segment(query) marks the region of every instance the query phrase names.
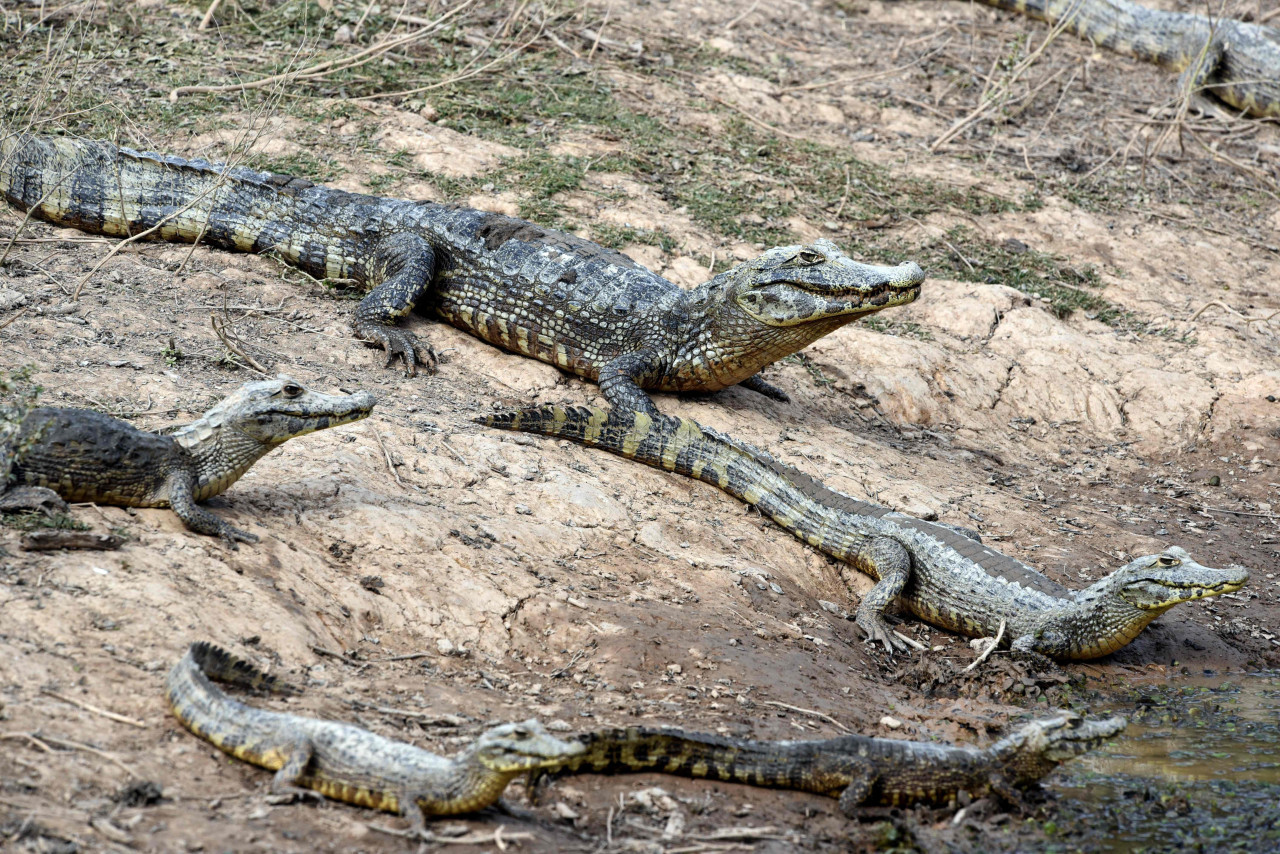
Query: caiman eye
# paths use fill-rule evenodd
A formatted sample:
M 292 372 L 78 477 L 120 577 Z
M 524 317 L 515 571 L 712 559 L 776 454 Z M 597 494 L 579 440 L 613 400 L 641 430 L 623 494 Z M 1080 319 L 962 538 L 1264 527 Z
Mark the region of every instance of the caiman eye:
M 516 738 L 521 738 L 521 739 L 530 737 L 531 733 L 526 729 L 522 727 L 513 730 L 512 735 Z
M 820 263 L 826 260 L 824 254 L 812 249 L 802 249 L 796 257 L 797 262 L 807 265 L 812 265 Z
M 291 398 L 296 397 L 303 393 L 303 388 L 295 383 L 288 383 L 283 386 L 282 391 L 286 396 Z
M 1160 555 L 1157 561 L 1158 565 L 1162 567 L 1171 567 L 1179 565 L 1182 562 L 1178 559 L 1167 555 Z

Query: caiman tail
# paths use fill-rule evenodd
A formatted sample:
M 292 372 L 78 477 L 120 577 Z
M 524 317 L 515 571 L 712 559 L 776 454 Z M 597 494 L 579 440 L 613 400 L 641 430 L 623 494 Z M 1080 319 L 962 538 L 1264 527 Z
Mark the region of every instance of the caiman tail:
M 183 657 L 166 676 L 166 698 L 172 713 L 187 729 L 233 756 L 262 765 L 262 751 L 255 746 L 253 727 L 247 723 L 234 732 L 225 723 L 238 720 L 248 722 L 270 715 L 245 705 L 228 696 L 213 684 L 214 680 L 250 689 L 264 690 L 280 694 L 297 694 L 298 689 L 262 671 L 254 665 L 211 643 L 200 641 L 192 644 Z
M 611 774 L 656 773 L 810 792 L 839 798 L 859 769 L 856 757 L 843 755 L 833 747 L 839 739 L 809 742 L 769 742 L 725 738 L 710 734 L 643 727 L 628 727 L 584 734 L 577 738 L 585 746 L 585 753 L 565 759 L 549 772 L 553 776 L 583 773 Z
M 47 222 L 114 237 L 131 237 L 155 228 L 146 238 L 174 242 L 196 242 L 226 249 L 258 253 L 274 249 L 286 260 L 316 277 L 342 277 L 348 274 L 344 257 L 353 255 L 326 238 L 325 201 L 330 194 L 345 195 L 302 179 L 119 147 L 107 142 L 22 134 L 0 138 L 0 192 L 9 203 Z
M 1129 0 L 980 0 L 984 4 L 1039 19 L 1102 47 L 1178 71 L 1186 71 L 1192 86 L 1204 89 L 1235 108 L 1259 117 L 1280 117 L 1280 29 L 1229 19 L 1212 19 L 1202 15 L 1154 10 Z
M 489 427 L 561 437 L 708 483 L 753 506 L 803 541 L 874 576 L 874 568 L 858 561 L 856 540 L 843 534 L 849 528 L 836 524 L 838 511 L 813 499 L 767 462 L 767 456 L 757 450 L 738 446 L 728 437 L 709 433 L 693 420 L 662 415 L 654 417 L 644 413 L 574 407 L 549 406 L 487 415 L 474 420 Z

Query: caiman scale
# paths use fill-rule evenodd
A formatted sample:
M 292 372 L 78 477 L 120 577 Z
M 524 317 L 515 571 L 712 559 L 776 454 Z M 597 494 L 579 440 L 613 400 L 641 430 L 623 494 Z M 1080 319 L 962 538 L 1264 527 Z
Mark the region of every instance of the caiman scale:
M 1153 620 L 1178 603 L 1239 590 L 1250 578 L 1243 568 L 1214 569 L 1197 564 L 1180 547 L 1140 557 L 1081 591 L 1070 590 L 1021 562 L 983 545 L 972 532 L 918 519 L 832 491 L 810 477 L 756 449 L 688 419 L 582 408 L 539 407 L 492 414 L 475 420 L 485 425 L 564 438 L 709 483 L 753 506 L 801 540 L 878 581 L 857 608 L 856 621 L 869 638 L 891 648 L 906 648 L 885 623 L 884 610 L 895 600 L 916 616 L 938 627 L 972 636 L 995 636 L 1005 624 L 1005 643 L 1016 650 L 1061 659 L 1086 659 L 1108 654 L 1126 645 Z
M 985 4 L 1005 10 L 1019 12 L 1054 25 L 1105 48 L 1181 72 L 1192 90 L 1206 92 L 1242 112 L 1260 117 L 1280 117 L 1280 29 L 1226 18 L 1211 18 L 1201 15 L 1151 9 L 1129 0 L 979 0 Z
M 364 419 L 372 411 L 375 400 L 367 391 L 338 397 L 307 390 L 288 376 L 247 383 L 193 422 L 165 434 L 152 433 L 93 410 L 43 407 L 29 410 L 9 447 L 17 448 L 8 462 L 15 486 L 50 489 L 66 500 L 132 507 L 170 507 L 191 530 L 221 537 L 234 547 L 236 541 L 257 542 L 257 535 L 235 528 L 196 503 L 223 493 L 262 457 L 291 438 Z
M 850 735 L 818 741 L 756 741 L 664 728 L 634 727 L 601 730 L 576 737 L 585 750 L 544 772 L 553 777 L 575 774 L 659 773 L 803 791 L 838 798 L 842 813 L 855 818 L 862 807 L 925 804 L 953 807 L 962 791 L 976 798 L 993 792 L 1020 809 L 1025 804 L 1023 793 L 1067 760 L 1093 749 L 1125 729 L 1125 718 L 1085 719 L 1069 711 L 1030 722 L 985 748 Z
M 151 237 L 258 253 L 271 251 L 314 277 L 354 280 L 370 291 L 354 313 L 355 334 L 404 360 L 410 374 L 418 362 L 434 366 L 433 352 L 393 325 L 420 303 L 447 321 L 497 346 L 545 361 L 596 382 L 612 406 L 657 413 L 646 391 L 714 391 L 738 384 L 785 401 L 785 394 L 756 375 L 761 369 L 850 321 L 916 299 L 925 274 L 913 262 L 891 267 L 857 264 L 828 241 L 773 249 L 687 292 L 614 250 L 515 218 L 452 205 L 389 199 L 334 190 L 300 179 L 67 138 L 18 135 L 0 142 L 0 191 L 11 204 L 49 222 L 122 238 L 155 229 Z
M 487 730 L 451 759 L 350 725 L 254 708 L 231 698 L 209 680 L 291 694 L 295 690 L 213 644 L 196 641 L 166 677 L 166 697 L 173 715 L 191 732 L 238 759 L 276 772 L 270 788 L 278 794 L 319 794 L 348 803 L 403 815 L 415 830 L 425 830 L 425 816 L 445 816 L 476 811 L 497 803 L 509 782 L 516 777 L 556 764 L 584 751 L 583 745 L 555 738 L 535 720 L 501 725 Z

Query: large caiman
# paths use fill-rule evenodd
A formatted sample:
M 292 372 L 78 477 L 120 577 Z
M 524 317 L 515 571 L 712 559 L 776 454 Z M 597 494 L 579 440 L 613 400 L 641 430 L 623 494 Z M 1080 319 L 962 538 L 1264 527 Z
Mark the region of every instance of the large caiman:
M 1179 603 L 1236 591 L 1250 579 L 1244 568 L 1217 569 L 1199 565 L 1181 547 L 1139 557 L 1083 590 L 1070 590 L 1019 561 L 983 545 L 973 532 L 915 518 L 875 504 L 840 494 L 762 451 L 684 418 L 629 412 L 551 406 L 499 412 L 475 419 L 488 426 L 564 438 L 709 483 L 752 505 L 802 541 L 878 581 L 857 608 L 856 621 L 869 638 L 891 648 L 906 648 L 885 622 L 884 611 L 894 600 L 928 623 L 970 636 L 996 636 L 1004 626 L 1004 643 L 1015 650 L 1060 659 L 1086 659 L 1108 654 L 1128 644 L 1153 620 Z
M 9 203 L 48 222 L 117 237 L 138 235 L 257 253 L 271 252 L 314 277 L 353 280 L 369 291 L 355 311 L 354 328 L 358 337 L 386 348 L 390 362 L 402 357 L 410 374 L 420 362 L 434 369 L 434 353 L 394 325 L 419 303 L 443 319 L 497 346 L 545 361 L 595 382 L 613 407 L 657 413 L 645 389 L 661 391 L 714 391 L 737 384 L 784 401 L 787 395 L 757 375 L 762 368 L 855 319 L 916 299 L 925 275 L 915 263 L 881 267 L 854 262 L 829 241 L 772 249 L 687 292 L 617 251 L 513 217 L 453 205 L 389 199 L 334 190 L 303 179 L 118 147 L 106 142 L 18 134 L 0 141 L 0 192 Z

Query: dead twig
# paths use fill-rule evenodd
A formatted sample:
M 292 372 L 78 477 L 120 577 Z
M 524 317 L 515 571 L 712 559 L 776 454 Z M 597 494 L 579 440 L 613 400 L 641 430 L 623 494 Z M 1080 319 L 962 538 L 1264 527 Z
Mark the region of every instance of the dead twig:
M 737 113 L 752 124 L 765 130 L 791 139 L 806 139 L 803 135 L 786 131 L 757 118 L 745 110 L 733 104 L 699 89 L 699 95 Z
M 211 314 L 210 319 L 213 330 L 218 338 L 229 351 L 240 358 L 252 369 L 265 376 L 271 375 L 263 366 L 250 356 L 239 346 L 234 341 L 234 330 L 229 327 L 226 322 L 221 319 L 215 314 Z
M 0 330 L 2 330 L 27 313 L 31 308 L 30 304 L 23 307 L 18 311 L 2 322 L 0 322 Z
M 382 833 L 402 838 L 437 844 L 445 843 L 453 845 L 495 845 L 501 850 L 505 851 L 509 842 L 533 841 L 536 837 L 533 833 L 525 832 L 506 833 L 500 824 L 492 833 L 478 833 L 461 836 L 440 836 L 427 831 L 401 830 L 371 823 L 365 823 L 369 829 Z
M 112 720 L 140 728 L 147 728 L 147 724 L 142 721 L 117 714 L 88 703 L 47 690 L 41 690 L 42 694 Z
M 214 15 L 223 0 L 212 0 L 202 19 L 197 28 L 199 30 L 205 30 L 211 23 Z
M 57 752 L 50 749 L 48 745 L 55 745 L 92 754 L 114 764 L 135 779 L 141 779 L 140 775 L 129 766 L 112 755 L 94 747 L 77 742 L 45 735 L 37 736 L 33 733 L 20 732 L 0 734 L 0 739 L 14 739 L 23 738 L 46 752 Z
M 765 704 L 812 716 L 826 721 L 846 733 L 851 733 L 851 730 L 832 717 L 818 711 L 792 705 L 778 701 L 764 701 Z
M 287 84 L 316 79 L 363 65 L 394 49 L 406 46 L 422 39 L 435 32 L 448 20 L 474 4 L 477 0 L 468 0 L 440 16 L 430 25 L 406 35 L 377 44 L 346 58 L 325 61 L 299 70 L 280 73 L 256 80 L 233 84 L 180 86 L 170 91 L 169 99 L 175 103 L 181 95 L 235 92 L 268 87 L 278 84 Z
M 1006 627 L 1006 621 L 1002 619 L 995 637 L 981 654 L 969 665 L 962 672 L 967 673 L 972 671 L 978 667 L 982 662 L 986 660 L 999 645 L 1003 637 Z
M 368 428 L 375 438 L 382 451 L 388 469 L 399 486 L 403 487 L 405 485 L 397 472 L 390 453 L 379 432 L 372 424 L 368 424 Z

